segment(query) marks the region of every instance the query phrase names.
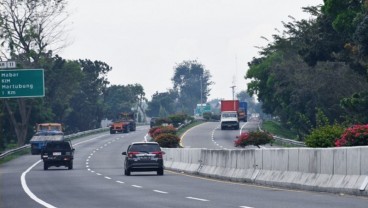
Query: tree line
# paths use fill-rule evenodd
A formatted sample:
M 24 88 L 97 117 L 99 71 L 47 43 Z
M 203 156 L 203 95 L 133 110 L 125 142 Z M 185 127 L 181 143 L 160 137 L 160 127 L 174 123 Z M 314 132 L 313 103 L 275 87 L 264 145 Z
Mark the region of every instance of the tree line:
M 260 48 L 259 55 L 248 63 L 249 69 L 245 77 L 252 80 L 248 85 L 248 91 L 250 95 L 257 94 L 262 106 L 263 111 L 280 119 L 281 123 L 285 126 L 296 131 L 302 139 L 323 122 L 329 124 L 338 123 L 348 126 L 352 124 L 361 124 L 368 123 L 368 14 L 368 0 L 325 0 L 323 5 L 302 8 L 313 17 L 306 20 L 296 20 L 290 16 L 290 22 L 283 22 L 284 30 L 274 35 L 272 42 L 265 38 L 268 42 L 267 46 Z
M 0 0 L 0 60 L 11 60 L 17 62 L 17 69 L 44 69 L 45 83 L 45 96 L 41 98 L 26 98 L 0 99 L 0 149 L 11 143 L 15 143 L 20 146 L 26 143 L 33 134 L 33 128 L 37 123 L 50 122 L 58 122 L 63 124 L 66 133 L 75 132 L 98 128 L 102 119 L 114 119 L 119 112 L 141 109 L 145 94 L 143 88 L 140 84 L 119 85 L 111 85 L 107 79 L 107 74 L 113 68 L 101 61 L 84 59 L 74 60 L 67 60 L 54 54 L 64 47 L 65 23 L 68 15 L 65 11 L 67 1 L 59 0 L 28 0 L 24 1 L 10 0 Z
M 0 61 L 9 60 L 16 61 L 18 69 L 44 69 L 45 81 L 45 96 L 41 98 L 24 98 L 0 99 L 0 150 L 9 144 L 15 143 L 19 146 L 23 145 L 29 141 L 33 134 L 33 128 L 37 123 L 54 122 L 62 123 L 66 134 L 76 132 L 99 128 L 103 119 L 115 120 L 119 113 L 132 111 L 136 113 L 138 121 L 145 121 L 146 113 L 150 116 L 159 116 L 163 117 L 180 112 L 191 114 L 197 103 L 206 101 L 210 91 L 208 86 L 212 84 L 209 71 L 204 69 L 203 65 L 196 61 L 185 61 L 175 66 L 175 73 L 173 79 L 173 88 L 163 93 L 156 92 L 152 97 L 152 101 L 147 103 L 143 86 L 139 84 L 117 85 L 110 85 L 107 75 L 113 68 L 102 61 L 85 59 L 67 60 L 56 54 L 60 49 L 66 46 L 65 32 L 66 22 L 68 15 L 66 11 L 67 2 L 63 0 L 0 0 Z

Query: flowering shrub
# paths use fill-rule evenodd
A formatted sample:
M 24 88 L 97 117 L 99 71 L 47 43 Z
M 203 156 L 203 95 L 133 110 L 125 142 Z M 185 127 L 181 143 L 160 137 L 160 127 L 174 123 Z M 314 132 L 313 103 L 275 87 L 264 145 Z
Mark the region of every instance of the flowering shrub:
M 364 125 L 355 125 L 349 128 L 347 128 L 340 138 L 335 141 L 335 146 L 339 147 L 344 146 L 359 146 L 368 145 L 368 124 Z
M 305 142 L 308 147 L 333 147 L 335 144 L 335 140 L 341 136 L 345 129 L 343 126 L 336 124 L 332 125 L 327 125 L 319 127 L 315 129 L 305 138 Z
M 177 130 L 171 125 L 167 126 L 159 126 L 151 128 L 148 133 L 152 137 L 154 141 L 158 142 L 161 147 L 168 147 L 166 148 L 174 147 L 178 147 L 179 145 L 180 140 L 178 136 L 176 136 L 176 134 Z
M 155 131 L 161 127 L 157 126 L 155 127 L 153 127 L 149 129 L 148 133 L 153 139 L 154 135 L 153 137 Z
M 256 132 L 247 132 L 240 134 L 242 135 L 237 136 L 237 140 L 234 141 L 235 145 L 235 147 L 244 147 L 249 145 L 253 145 L 258 147 L 259 149 L 260 147 L 259 145 L 267 144 L 268 143 L 272 143 L 274 140 L 273 136 L 270 134 L 266 132 L 254 131 Z
M 156 136 L 154 140 L 161 146 L 159 147 L 171 148 L 175 148 L 179 146 L 180 139 L 179 138 L 179 137 L 173 134 L 167 133 L 163 133 Z
M 169 125 L 170 126 L 160 126 L 151 128 L 148 133 L 149 133 L 149 135 L 153 138 L 157 137 L 160 134 L 166 133 L 170 134 L 174 134 L 175 135 L 177 131 L 173 126 Z

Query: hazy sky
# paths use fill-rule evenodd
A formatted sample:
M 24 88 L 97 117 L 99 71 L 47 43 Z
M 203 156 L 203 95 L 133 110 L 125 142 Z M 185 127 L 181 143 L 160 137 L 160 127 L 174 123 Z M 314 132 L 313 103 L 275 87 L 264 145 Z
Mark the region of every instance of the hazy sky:
M 61 56 L 68 59 L 85 59 L 98 60 L 108 63 L 113 69 L 108 75 L 108 79 L 111 83 L 124 85 L 138 83 L 142 85 L 149 100 L 156 91 L 164 92 L 173 87 L 172 80 L 175 65 L 185 60 L 197 60 L 209 70 L 215 83 L 212 87 L 210 99 L 217 98 L 232 99 L 232 93 L 231 87 L 235 81 L 236 92 L 246 89 L 246 82 L 244 78 L 247 68 L 247 64 L 253 57 L 258 56 L 258 50 L 253 46 L 264 46 L 268 43 L 259 37 L 263 36 L 271 39 L 271 35 L 277 33 L 276 29 L 282 30 L 282 21 L 287 22 L 292 20 L 288 16 L 290 15 L 299 20 L 309 18 L 308 14 L 302 12 L 301 7 L 323 4 L 323 0 L 181 0 L 69 0 L 68 10 L 70 14 L 69 39 L 72 43 L 61 52 Z

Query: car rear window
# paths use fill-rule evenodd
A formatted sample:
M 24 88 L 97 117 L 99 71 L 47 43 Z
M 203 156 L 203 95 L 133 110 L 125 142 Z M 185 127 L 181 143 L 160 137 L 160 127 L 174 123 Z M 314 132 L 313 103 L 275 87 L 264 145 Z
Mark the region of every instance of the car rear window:
M 161 151 L 161 150 L 159 146 L 160 145 L 154 144 L 133 144 L 128 151 L 135 152 L 154 152 Z
M 63 143 L 59 142 L 56 143 L 54 142 L 50 143 L 47 143 L 47 147 L 46 148 L 50 150 L 71 150 L 71 148 L 69 144 L 70 143 L 65 142 L 61 142 Z

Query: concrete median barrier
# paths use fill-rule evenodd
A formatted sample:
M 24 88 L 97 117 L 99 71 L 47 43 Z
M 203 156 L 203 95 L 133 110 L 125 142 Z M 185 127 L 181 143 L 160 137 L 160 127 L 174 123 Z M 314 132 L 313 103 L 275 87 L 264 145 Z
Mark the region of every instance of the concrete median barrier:
M 247 182 L 264 185 L 307 190 L 368 196 L 368 159 L 368 147 L 349 147 L 345 148 L 285 148 L 234 150 L 220 150 L 198 149 L 183 148 L 173 149 L 163 149 L 166 153 L 164 158 L 166 168 L 173 170 L 214 178 L 240 182 Z

